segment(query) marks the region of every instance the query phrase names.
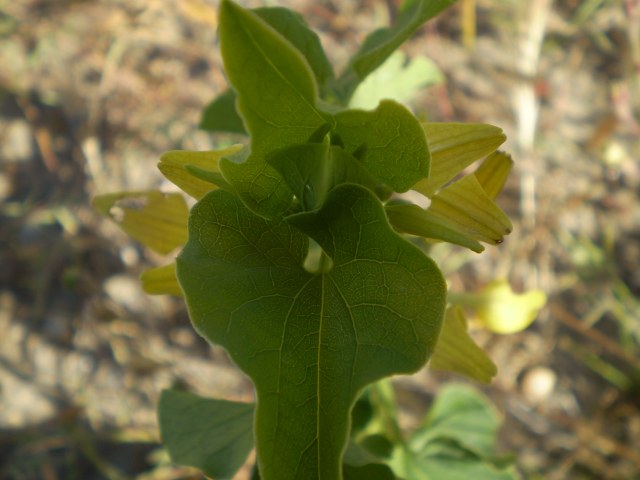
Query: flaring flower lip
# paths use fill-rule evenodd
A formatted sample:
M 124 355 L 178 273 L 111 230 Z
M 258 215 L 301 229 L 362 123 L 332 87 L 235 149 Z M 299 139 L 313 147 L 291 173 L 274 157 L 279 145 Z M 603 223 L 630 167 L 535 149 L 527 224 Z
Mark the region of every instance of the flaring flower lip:
M 449 303 L 473 308 L 475 312 L 475 318 L 479 323 L 492 332 L 500 334 L 509 334 L 519 332 L 527 328 L 535 319 L 548 300 L 545 293 L 540 290 L 531 290 L 520 294 L 513 292 L 507 280 L 497 280 L 487 284 L 479 293 L 455 294 L 449 294 Z

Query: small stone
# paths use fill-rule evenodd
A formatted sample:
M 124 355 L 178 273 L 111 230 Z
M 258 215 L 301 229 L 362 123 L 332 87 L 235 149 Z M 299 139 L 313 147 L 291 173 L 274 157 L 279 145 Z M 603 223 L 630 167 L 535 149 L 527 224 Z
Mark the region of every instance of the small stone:
M 7 372 L 3 372 L 2 377 L 2 390 L 0 393 L 0 428 L 9 429 L 22 428 L 29 426 L 36 425 L 51 419 L 56 414 L 56 408 L 54 404 L 40 388 L 35 383 L 27 382 Z
M 5 199 L 11 194 L 12 190 L 11 182 L 8 177 L 7 175 L 0 173 L 0 202 L 1 202 Z
M 528 402 L 534 405 L 536 405 L 548 399 L 553 392 L 557 381 L 557 376 L 554 371 L 546 367 L 535 367 L 528 371 L 522 380 L 521 386 L 523 394 Z
M 108 278 L 104 284 L 104 289 L 111 299 L 122 306 L 133 312 L 139 313 L 143 313 L 147 305 L 139 280 L 133 277 L 125 274 L 117 274 Z
M 34 148 L 31 128 L 27 122 L 23 120 L 16 120 L 9 122 L 4 133 L 4 140 L 2 143 L 1 153 L 5 160 L 15 162 L 22 162 L 31 158 L 34 153 Z

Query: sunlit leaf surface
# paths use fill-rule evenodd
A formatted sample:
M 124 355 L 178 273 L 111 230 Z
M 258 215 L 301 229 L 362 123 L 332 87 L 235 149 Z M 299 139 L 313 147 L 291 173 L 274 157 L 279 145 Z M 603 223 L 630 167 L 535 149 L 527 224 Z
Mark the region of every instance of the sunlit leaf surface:
M 225 347 L 235 362 L 253 379 L 257 392 L 256 434 L 259 461 L 263 478 L 340 478 L 342 452 L 348 436 L 351 407 L 359 391 L 369 383 L 395 373 L 412 372 L 421 367 L 431 354 L 438 336 L 445 303 L 445 282 L 434 263 L 391 230 L 378 198 L 368 190 L 351 184 L 333 188 L 320 210 L 290 217 L 288 223 L 268 220 L 253 214 L 234 196 L 219 189 L 208 194 L 192 210 L 189 241 L 177 261 L 177 271 L 195 328 L 206 338 Z M 332 270 L 312 275 L 302 267 L 310 235 L 333 261 Z

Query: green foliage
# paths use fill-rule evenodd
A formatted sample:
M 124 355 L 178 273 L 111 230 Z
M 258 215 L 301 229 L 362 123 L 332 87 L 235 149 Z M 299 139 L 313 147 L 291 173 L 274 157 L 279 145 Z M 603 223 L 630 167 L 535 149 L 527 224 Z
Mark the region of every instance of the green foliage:
M 369 75 L 363 82 L 359 84 L 349 101 L 349 107 L 353 108 L 374 109 L 383 99 L 391 99 L 403 103 L 411 101 L 416 94 L 425 87 L 442 82 L 444 77 L 436 65 L 426 57 L 418 56 L 410 59 L 401 51 L 396 51 L 376 70 Z
M 394 395 L 390 384 L 384 381 L 367 390 L 358 402 L 354 412 L 366 411 L 360 422 L 354 422 L 355 435 L 348 444 L 343 459 L 342 472 L 344 480 L 365 480 L 424 479 L 453 480 L 473 478 L 492 480 L 515 480 L 517 476 L 509 459 L 496 457 L 494 444 L 501 421 L 500 415 L 487 399 L 470 387 L 454 384 L 445 387 L 436 398 L 421 424 L 407 437 L 401 434 L 397 422 Z M 243 463 L 252 447 L 252 425 L 254 421 L 254 404 L 207 399 L 176 390 L 165 390 L 161 396 L 160 426 L 166 447 L 174 460 L 183 464 L 200 468 L 204 473 L 217 479 L 232 478 L 233 474 Z
M 417 181 L 428 176 L 430 168 L 430 155 L 426 138 L 420 124 L 410 111 L 396 102 L 384 99 L 374 111 L 352 110 L 343 110 L 335 115 L 336 124 L 334 133 L 343 143 L 343 148 L 349 152 L 361 152 L 363 164 L 375 177 L 398 192 L 408 191 Z
M 338 80 L 335 87 L 336 95 L 346 103 L 360 83 L 387 60 L 399 46 L 412 36 L 414 32 L 427 21 L 455 2 L 455 0 L 408 0 L 404 2 L 395 25 L 372 32 L 365 40 L 361 48 L 352 59 L 349 66 Z
M 369 412 L 366 421 L 360 423 L 354 439 L 357 445 L 378 461 L 391 467 L 397 478 L 416 480 L 453 480 L 475 478 L 497 480 L 512 480 L 518 477 L 509 459 L 496 457 L 494 445 L 501 419 L 497 411 L 485 397 L 468 386 L 454 384 L 444 387 L 437 397 L 420 425 L 407 436 L 401 432 L 398 424 L 395 397 L 391 384 L 387 380 L 374 384 L 359 401 L 358 407 Z
M 339 478 L 342 450 L 348 434 L 350 409 L 359 391 L 366 385 L 385 376 L 416 371 L 427 361 L 437 339 L 445 303 L 445 283 L 433 262 L 391 230 L 379 201 L 368 189 L 348 183 L 332 189 L 320 210 L 289 216 L 284 222 L 267 220 L 249 211 L 236 197 L 221 190 L 210 192 L 192 211 L 190 224 L 191 236 L 177 262 L 179 277 L 195 327 L 207 339 L 226 348 L 235 362 L 253 379 L 258 399 L 256 416 L 256 437 L 263 478 L 286 478 L 294 471 L 302 478 Z M 334 264 L 328 273 L 311 274 L 302 267 L 308 246 L 306 234 L 318 242 Z
M 175 462 L 201 469 L 205 474 L 219 480 L 232 479 L 237 470 L 242 466 L 253 447 L 253 426 L 254 408 L 253 404 L 205 398 L 176 390 L 164 390 L 161 395 L 159 410 L 159 424 L 166 447 Z
M 96 199 L 96 206 L 144 243 L 153 247 L 158 235 L 147 228 L 144 235 L 136 234 L 138 225 L 153 225 L 157 232 L 173 232 L 164 252 L 183 247 L 175 263 L 146 271 L 141 278 L 147 292 L 183 295 L 195 329 L 210 342 L 223 346 L 256 387 L 256 406 L 209 400 L 178 392 L 164 392 L 159 408 L 163 440 L 175 462 L 190 464 L 217 478 L 231 478 L 255 442 L 258 468 L 255 479 L 335 479 L 512 478 L 490 462 L 490 447 L 498 422 L 484 400 L 467 391 L 446 391 L 446 403 L 436 403 L 433 412 L 411 438 L 405 439 L 395 421 L 395 407 L 386 378 L 395 374 L 416 372 L 431 358 L 435 368 L 452 370 L 486 383 L 495 375 L 495 366 L 469 337 L 461 310 L 450 310 L 445 320 L 447 297 L 445 282 L 436 264 L 404 234 L 457 244 L 480 253 L 483 243 L 498 244 L 512 227 L 493 199 L 503 186 L 512 164 L 509 156 L 495 150 L 506 140 L 500 128 L 478 124 L 421 124 L 407 108 L 393 99 L 382 99 L 372 111 L 347 108 L 357 87 L 427 20 L 452 3 L 448 0 L 407 0 L 393 26 L 371 33 L 341 75 L 335 76 L 317 37 L 297 14 L 281 8 L 244 9 L 229 0 L 221 0 L 219 22 L 220 47 L 230 87 L 203 112 L 202 128 L 248 135 L 249 144 L 211 152 L 167 152 L 158 165 L 166 177 L 197 200 L 187 219 L 186 205 L 159 193 L 143 193 L 147 204 L 117 217 L 112 209 L 130 194 L 113 194 Z M 432 202 L 426 209 L 400 195 L 410 189 L 423 194 Z M 457 178 L 468 165 L 488 157 L 474 173 Z M 164 217 L 158 204 L 173 206 Z M 464 424 L 476 429 L 465 438 Z M 385 428 L 370 430 L 377 422 Z
M 251 137 L 251 150 L 247 158 L 240 163 L 224 158 L 221 164 L 223 174 L 250 208 L 261 214 L 274 217 L 286 211 L 291 202 L 291 193 L 280 176 L 265 160 L 266 154 L 286 146 L 305 143 L 318 128 L 327 123 L 328 119 L 316 106 L 318 91 L 313 72 L 302 54 L 288 41 L 255 13 L 245 10 L 231 2 L 221 2 L 219 32 L 222 55 L 227 75 L 237 95 L 236 106 Z

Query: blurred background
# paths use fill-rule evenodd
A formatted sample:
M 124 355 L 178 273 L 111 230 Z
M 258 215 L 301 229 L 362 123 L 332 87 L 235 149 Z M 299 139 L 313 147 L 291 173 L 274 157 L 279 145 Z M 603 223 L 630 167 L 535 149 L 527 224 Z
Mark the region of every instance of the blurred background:
M 149 479 L 202 478 L 196 471 L 172 466 L 159 445 L 155 408 L 160 390 L 177 384 L 204 395 L 251 401 L 252 387 L 219 349 L 210 347 L 192 331 L 181 299 L 145 296 L 137 278 L 142 269 L 168 261 L 139 246 L 89 206 L 93 195 L 123 190 L 172 189 L 155 168 L 161 154 L 168 149 L 208 150 L 234 141 L 198 129 L 202 108 L 227 87 L 216 46 L 217 0 L 0 0 L 0 479 Z M 420 58 L 432 62 L 418 94 L 409 100 L 417 115 L 432 121 L 487 122 L 504 128 L 516 168 L 498 201 L 513 219 L 514 231 L 503 244 L 479 255 L 456 248 L 438 248 L 434 252 L 454 290 L 477 291 L 495 278 L 507 279 L 515 291 L 544 290 L 548 303 L 528 330 L 504 337 L 481 330 L 472 333 L 498 366 L 499 374 L 490 386 L 481 388 L 505 415 L 499 450 L 514 454 L 524 479 L 640 479 L 640 108 L 640 2 L 636 0 L 462 0 L 425 27 L 404 48 L 403 68 Z M 337 0 L 239 1 L 244 6 L 282 5 L 299 11 L 317 32 L 338 72 L 369 31 L 389 23 L 399 2 L 378 0 L 343 2 Z M 461 377 L 424 371 L 396 380 L 408 427 L 423 414 L 441 384 Z

